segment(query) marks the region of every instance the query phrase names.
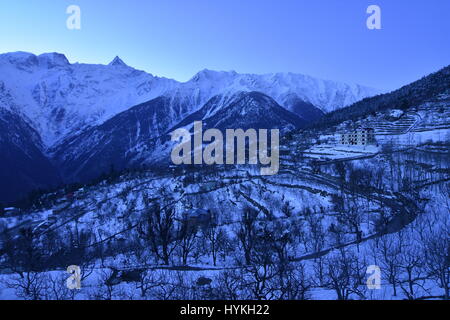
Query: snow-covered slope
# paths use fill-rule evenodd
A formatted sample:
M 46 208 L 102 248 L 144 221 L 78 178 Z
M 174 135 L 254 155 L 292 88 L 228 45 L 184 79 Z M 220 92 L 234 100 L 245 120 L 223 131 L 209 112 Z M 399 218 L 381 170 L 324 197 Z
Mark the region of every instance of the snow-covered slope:
M 163 95 L 186 104 L 185 115 L 198 110 L 211 98 L 218 95 L 226 96 L 241 91 L 259 91 L 275 99 L 281 106 L 302 116 L 305 104 L 308 108 L 315 106 L 325 112 L 336 110 L 368 96 L 376 94 L 376 90 L 356 85 L 351 85 L 330 81 L 321 80 L 299 74 L 283 73 L 262 75 L 240 74 L 233 72 L 219 72 L 207 70 L 201 71 L 190 80 L 184 83 L 164 78 L 160 78 L 127 66 L 118 56 L 108 65 L 70 63 L 64 55 L 56 53 L 50 53 L 37 56 L 31 53 L 15 52 L 0 55 L 0 99 L 2 106 L 24 115 L 28 123 L 38 131 L 46 147 L 50 147 L 90 126 L 97 125 L 134 106 Z M 169 114 L 174 110 L 170 107 L 166 110 Z
M 268 129 L 277 128 L 283 131 L 300 127 L 306 121 L 281 107 L 270 97 L 258 92 L 241 92 L 229 97 L 217 96 L 209 100 L 201 109 L 185 118 L 181 118 L 187 105 L 184 101 L 166 97 L 159 97 L 143 104 L 134 107 L 108 120 L 101 125 L 89 128 L 79 135 L 67 139 L 56 148 L 49 151 L 53 159 L 61 169 L 66 181 L 75 182 L 85 182 L 97 177 L 100 173 L 107 173 L 113 168 L 118 171 L 132 167 L 139 167 L 143 164 L 156 163 L 168 165 L 170 161 L 170 152 L 173 145 L 170 141 L 170 132 L 176 128 L 183 127 L 191 128 L 194 121 L 203 121 L 205 129 L 209 128 L 228 129 L 264 128 Z M 170 108 L 174 111 L 171 114 L 164 111 Z
M 7 110 L 0 108 L 0 201 L 11 201 L 26 196 L 28 192 L 38 188 L 46 188 L 57 185 L 60 181 L 57 169 L 52 165 L 50 161 L 42 152 L 42 143 L 37 132 L 26 123 L 17 115 Z
M 259 129 L 269 129 L 276 128 L 285 131 L 291 130 L 300 127 L 308 121 L 299 117 L 295 114 L 286 110 L 276 103 L 271 97 L 259 92 L 239 92 L 224 99 L 222 95 L 214 97 L 209 101 L 199 110 L 193 113 L 175 127 L 192 127 L 194 121 L 202 121 L 204 129 L 216 128 L 225 132 L 226 129 L 236 129 L 240 128 L 245 130 L 250 128 Z
M 155 156 L 167 155 L 170 151 L 169 146 L 163 144 L 169 140 L 168 129 L 181 119 L 182 110 L 186 108 L 186 104 L 181 101 L 164 97 L 160 97 L 134 107 L 117 115 L 98 126 L 94 126 L 77 135 L 67 139 L 49 152 L 54 160 L 61 169 L 62 174 L 67 181 L 86 181 L 96 177 L 102 173 L 108 173 L 113 166 L 115 170 L 121 170 L 125 168 L 139 165 L 145 162 L 151 162 Z M 174 108 L 172 113 L 165 112 L 170 108 Z

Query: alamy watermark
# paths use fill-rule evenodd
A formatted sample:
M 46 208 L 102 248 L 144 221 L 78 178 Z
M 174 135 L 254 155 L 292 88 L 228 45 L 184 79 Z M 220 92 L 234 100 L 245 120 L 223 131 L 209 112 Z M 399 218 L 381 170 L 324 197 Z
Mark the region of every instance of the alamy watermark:
M 69 290 L 80 290 L 81 288 L 81 268 L 76 265 L 72 265 L 67 268 L 67 273 L 71 274 L 71 275 L 66 281 L 66 285 Z
M 70 15 L 67 19 L 66 21 L 66 25 L 69 30 L 80 30 L 81 28 L 81 10 L 79 6 L 75 5 L 71 5 L 67 7 L 66 12 L 66 13 Z
M 263 166 L 260 170 L 260 175 L 274 175 L 278 173 L 279 169 L 279 138 L 280 134 L 278 129 L 270 130 L 270 154 L 269 156 L 268 133 L 268 129 L 249 129 L 245 131 L 242 129 L 227 129 L 225 133 L 225 144 L 224 141 L 224 135 L 219 129 L 208 129 L 203 134 L 203 123 L 200 121 L 194 121 L 193 148 L 191 134 L 187 129 L 180 128 L 171 133 L 171 140 L 178 143 L 174 147 L 171 153 L 171 159 L 174 165 L 179 165 L 183 164 L 187 165 L 194 164 L 220 165 L 247 164 L 246 152 L 248 149 L 248 164 L 255 165 L 259 164 Z M 210 142 L 204 149 L 203 142 Z
M 381 270 L 379 266 L 375 265 L 371 265 L 367 267 L 366 273 L 370 275 L 367 280 L 366 284 L 368 289 L 371 290 L 377 290 L 381 289 Z
M 367 18 L 366 24 L 368 29 L 371 30 L 380 30 L 381 28 L 381 8 L 377 5 L 370 5 L 367 9 L 366 13 L 371 15 Z

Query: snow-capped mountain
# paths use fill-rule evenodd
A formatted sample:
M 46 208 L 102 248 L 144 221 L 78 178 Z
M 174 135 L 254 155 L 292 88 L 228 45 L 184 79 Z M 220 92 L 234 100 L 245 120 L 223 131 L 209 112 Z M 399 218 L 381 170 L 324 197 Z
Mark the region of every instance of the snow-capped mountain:
M 258 75 L 204 70 L 195 75 L 191 80 L 183 83 L 154 76 L 127 66 L 118 56 L 108 65 L 70 63 L 64 55 L 56 53 L 50 53 L 37 56 L 31 53 L 15 52 L 0 55 L 0 98 L 1 106 L 22 114 L 27 122 L 39 132 L 45 147 L 49 148 L 59 143 L 66 138 L 79 133 L 88 127 L 98 125 L 131 107 L 164 95 L 175 101 L 182 101 L 186 108 L 182 111 L 185 116 L 201 108 L 212 97 L 220 95 L 228 96 L 241 91 L 259 91 L 271 97 L 283 107 L 303 117 L 308 114 L 308 110 L 313 106 L 324 112 L 336 110 L 366 97 L 376 94 L 376 90 L 357 85 L 351 85 L 330 81 L 321 80 L 299 74 L 285 73 Z M 316 118 L 322 115 L 316 110 L 310 117 Z M 166 112 L 171 113 L 175 111 L 169 106 Z
M 291 111 L 296 112 L 296 103 L 299 101 L 307 102 L 327 113 L 351 104 L 362 99 L 379 93 L 377 90 L 359 85 L 353 84 L 346 84 L 333 81 L 319 79 L 304 75 L 291 73 L 279 73 L 259 75 L 251 74 L 239 74 L 233 71 L 227 72 L 223 72 L 213 71 L 205 69 L 194 76 L 186 85 L 202 88 L 206 87 L 210 90 L 217 88 L 219 92 L 228 93 L 243 91 L 256 91 L 261 92 L 271 97 L 281 105 Z
M 201 88 L 192 96 L 181 94 L 193 82 L 188 82 L 174 91 L 171 95 L 162 96 L 131 108 L 111 118 L 99 125 L 92 126 L 80 133 L 66 138 L 63 142 L 48 150 L 48 154 L 57 165 L 66 181 L 75 182 L 83 182 L 110 171 L 113 166 L 116 170 L 158 162 L 168 162 L 171 145 L 168 133 L 179 127 L 191 128 L 194 121 L 202 121 L 205 129 L 210 128 L 226 129 L 231 128 L 275 128 L 286 130 L 306 126 L 311 120 L 311 116 L 323 111 L 304 101 L 301 109 L 305 116 L 299 116 L 280 105 L 270 96 L 260 92 L 234 91 L 223 92 L 211 98 L 200 108 L 191 107 L 203 101 L 205 92 L 213 92 Z M 445 85 L 435 79 L 443 79 L 440 74 L 445 74 L 445 69 L 440 73 L 431 75 L 410 86 L 416 87 L 416 95 L 409 94 L 411 100 L 414 96 L 427 97 L 443 92 Z M 428 88 L 429 94 L 421 94 L 417 88 Z M 388 100 L 397 96 L 396 91 L 383 98 Z M 210 78 L 213 88 L 216 80 Z M 216 78 L 228 78 L 227 74 Z M 370 104 L 371 98 L 364 103 Z M 191 81 L 201 81 L 195 78 Z M 365 110 L 364 105 L 360 110 Z
M 117 170 L 151 161 L 157 156 L 166 155 L 169 150 L 168 145 L 164 146 L 168 139 L 168 129 L 177 122 L 181 120 L 187 106 L 183 101 L 162 96 L 148 102 L 141 104 L 119 114 L 100 125 L 91 127 L 80 134 L 69 138 L 50 151 L 51 156 L 61 169 L 63 175 L 67 181 L 85 181 L 96 177 L 100 174 L 109 172 L 113 166 Z M 166 111 L 172 108 L 172 112 Z
M 194 121 L 202 121 L 204 129 L 216 128 L 224 132 L 228 128 L 241 128 L 245 130 L 251 128 L 260 129 L 268 129 L 277 128 L 284 131 L 290 130 L 300 127 L 309 121 L 281 107 L 274 99 L 262 93 L 253 91 L 255 92 L 239 92 L 229 97 L 218 96 L 214 97 L 199 110 L 186 118 L 174 128 L 169 131 L 179 127 L 189 127 L 193 125 Z
M 53 145 L 63 138 L 80 131 L 88 126 L 101 123 L 132 106 L 163 94 L 177 85 L 175 81 L 156 77 L 144 72 L 128 67 L 116 59 L 109 65 L 70 64 L 64 55 L 54 53 L 37 56 L 27 53 L 18 52 L 0 55 L 0 85 L 3 89 L 2 96 L 6 94 L 10 103 L 5 106 L 26 116 L 27 120 L 40 134 L 46 147 Z
M 39 55 L 23 52 L 0 54 L 0 109 L 5 117 L 0 149 L 9 150 L 8 159 L 3 159 L 1 165 L 14 169 L 17 187 L 13 193 L 19 195 L 18 188 L 27 191 L 39 187 L 48 187 L 58 182 L 58 176 L 63 177 L 63 182 L 76 181 L 86 181 L 108 171 L 114 166 L 116 170 L 140 164 L 161 161 L 170 149 L 168 130 L 196 117 L 210 125 L 233 128 L 244 128 L 263 125 L 268 128 L 295 128 L 320 118 L 327 112 L 341 108 L 358 100 L 375 94 L 376 90 L 360 86 L 316 79 L 308 76 L 286 73 L 259 75 L 202 70 L 186 83 L 156 76 L 130 67 L 117 56 L 108 65 L 72 63 L 61 53 L 48 53 Z M 6 188 L 11 184 L 9 177 L 1 185 Z M 5 192 L 0 200 L 9 200 Z M 8 121 L 17 122 L 13 126 Z M 29 172 L 36 169 L 40 172 Z
M 258 92 L 240 92 L 229 97 L 217 96 L 210 99 L 202 108 L 183 119 L 181 116 L 187 105 L 180 101 L 165 97 L 159 97 L 146 103 L 134 107 L 108 120 L 99 126 L 91 127 L 81 134 L 66 140 L 56 148 L 51 150 L 52 157 L 61 169 L 66 180 L 72 182 L 85 182 L 96 177 L 102 173 L 107 173 L 113 168 L 117 170 L 156 162 L 168 164 L 172 144 L 169 133 L 175 129 L 181 127 L 191 128 L 194 121 L 203 121 L 205 129 L 210 128 L 226 129 L 231 128 L 277 128 L 283 131 L 299 127 L 307 121 L 301 118 L 280 106 L 270 97 Z M 164 111 L 172 107 L 175 111 L 173 115 Z

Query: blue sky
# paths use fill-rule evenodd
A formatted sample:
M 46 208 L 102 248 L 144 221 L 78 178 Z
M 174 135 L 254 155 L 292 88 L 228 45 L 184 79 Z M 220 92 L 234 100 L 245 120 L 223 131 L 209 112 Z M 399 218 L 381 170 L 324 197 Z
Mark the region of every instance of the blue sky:
M 0 52 L 25 51 L 36 53 L 51 52 L 60 52 L 65 54 L 71 62 L 107 63 L 118 55 L 128 64 L 156 75 L 186 81 L 201 69 L 234 70 L 238 72 L 263 73 L 283 71 L 308 74 L 322 78 L 359 83 L 382 89 L 394 89 L 417 79 L 450 63 L 450 1 L 446 0 L 307 0 L 122 0 L 0 0 Z M 366 8 L 372 4 L 380 5 L 382 12 L 382 30 L 367 30 L 366 25 Z M 70 30 L 66 29 L 66 9 L 70 4 L 80 5 L 82 30 Z

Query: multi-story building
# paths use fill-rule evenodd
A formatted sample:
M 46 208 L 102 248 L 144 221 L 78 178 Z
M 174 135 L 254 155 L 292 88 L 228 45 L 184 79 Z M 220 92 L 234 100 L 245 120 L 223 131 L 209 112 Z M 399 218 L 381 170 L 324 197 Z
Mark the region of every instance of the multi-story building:
M 361 128 L 349 133 L 344 133 L 340 135 L 340 143 L 344 145 L 362 145 L 362 146 L 375 143 L 375 134 L 374 129 L 370 128 Z

